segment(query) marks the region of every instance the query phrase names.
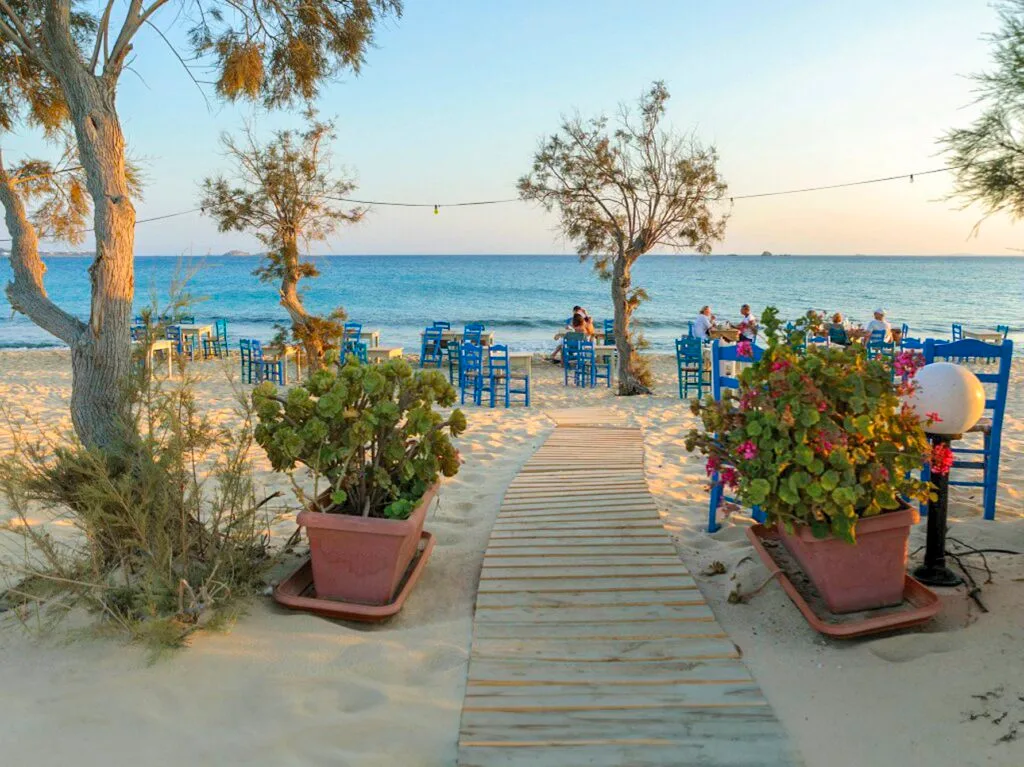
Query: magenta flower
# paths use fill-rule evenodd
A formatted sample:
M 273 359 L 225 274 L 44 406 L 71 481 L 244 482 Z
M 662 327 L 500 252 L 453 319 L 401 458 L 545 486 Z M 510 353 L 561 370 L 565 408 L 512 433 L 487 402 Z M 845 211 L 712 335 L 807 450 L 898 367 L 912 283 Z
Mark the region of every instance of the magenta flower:
M 947 443 L 940 442 L 933 447 L 930 464 L 931 464 L 931 471 L 937 475 L 947 475 L 952 467 L 954 460 L 953 453 Z
M 824 413 L 828 408 L 828 403 L 822 399 L 817 405 L 817 409 L 819 413 Z
M 934 411 L 932 411 L 925 414 L 926 419 L 927 419 L 933 423 L 941 423 L 942 420 L 938 413 Z
M 720 468 L 721 464 L 720 459 L 715 456 L 710 456 L 706 463 L 706 473 L 709 477 L 714 473 Z
M 783 359 L 781 360 L 777 360 L 772 363 L 771 370 L 774 372 L 776 372 L 788 369 L 790 366 L 790 361 Z
M 737 471 L 732 467 L 726 467 L 721 472 L 720 477 L 723 484 L 734 489 L 738 484 L 739 478 Z
M 756 457 L 758 450 L 756 445 L 752 441 L 748 439 L 737 448 L 737 454 L 742 458 L 746 460 L 751 460 Z
M 737 356 L 742 357 L 749 358 L 753 356 L 752 346 L 751 342 L 744 340 L 736 344 Z

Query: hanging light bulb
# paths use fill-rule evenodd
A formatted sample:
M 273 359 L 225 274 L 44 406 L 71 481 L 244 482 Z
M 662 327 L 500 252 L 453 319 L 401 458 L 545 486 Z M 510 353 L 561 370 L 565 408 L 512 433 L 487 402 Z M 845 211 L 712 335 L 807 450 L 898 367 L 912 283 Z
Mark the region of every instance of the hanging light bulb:
M 434 214 L 437 215 L 439 214 L 439 206 L 435 204 L 434 207 Z

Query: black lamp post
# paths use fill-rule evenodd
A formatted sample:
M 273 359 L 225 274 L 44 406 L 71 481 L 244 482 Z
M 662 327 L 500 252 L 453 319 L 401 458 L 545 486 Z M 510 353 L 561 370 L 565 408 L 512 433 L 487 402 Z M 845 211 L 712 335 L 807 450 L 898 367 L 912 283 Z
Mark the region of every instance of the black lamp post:
M 941 587 L 952 587 L 963 583 L 962 579 L 947 567 L 945 545 L 947 528 L 948 492 L 949 479 L 948 472 L 938 473 L 932 470 L 930 480 L 937 498 L 929 500 L 924 563 L 913 570 L 913 577 L 925 585 Z M 953 437 L 949 435 L 929 434 L 929 439 L 934 449 L 938 445 L 943 444 L 948 448 Z

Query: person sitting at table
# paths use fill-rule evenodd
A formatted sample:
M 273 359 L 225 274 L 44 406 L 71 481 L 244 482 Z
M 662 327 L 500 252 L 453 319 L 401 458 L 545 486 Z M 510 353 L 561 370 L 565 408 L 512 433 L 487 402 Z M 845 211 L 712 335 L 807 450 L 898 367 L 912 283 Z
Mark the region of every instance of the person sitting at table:
M 749 304 L 743 304 L 740 309 L 741 319 L 737 326 L 740 332 L 740 339 L 755 342 L 757 337 L 758 329 L 758 325 L 756 317 L 752 314 Z
M 715 327 L 714 319 L 711 313 L 710 305 L 704 305 L 701 309 L 694 322 L 692 332 L 694 337 L 704 340 L 710 339 L 710 331 Z
M 831 321 L 827 328 L 827 333 L 830 343 L 842 346 L 849 346 L 850 340 L 847 331 L 847 323 L 845 322 L 842 314 L 837 312 L 832 316 Z
M 562 346 L 561 339 L 565 334 L 570 332 L 587 334 L 587 321 L 582 314 L 574 314 L 570 323 L 563 332 L 556 335 L 556 338 L 559 339 L 559 343 L 548 358 L 549 361 L 557 364 L 561 362 Z M 592 322 L 590 323 L 591 331 L 593 327 Z
M 884 331 L 884 341 L 888 343 L 892 342 L 892 331 L 891 324 L 885 318 L 885 309 L 879 308 L 874 311 L 874 319 L 868 322 L 864 329 L 869 333 L 873 335 L 877 331 Z

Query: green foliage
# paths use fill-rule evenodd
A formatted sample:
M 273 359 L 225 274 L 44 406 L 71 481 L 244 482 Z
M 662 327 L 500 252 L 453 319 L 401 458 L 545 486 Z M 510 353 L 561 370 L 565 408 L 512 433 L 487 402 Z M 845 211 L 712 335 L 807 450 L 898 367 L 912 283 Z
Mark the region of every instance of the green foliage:
M 439 475 L 454 476 L 459 468 L 460 458 L 450 439 L 464 432 L 467 422 L 461 410 L 455 409 L 444 419 L 435 406 L 450 407 L 456 403 L 456 391 L 439 371 L 414 372 L 405 360 L 393 360 L 381 365 L 360 365 L 353 357 L 337 372 L 326 370 L 315 372 L 303 386 L 294 387 L 281 395 L 270 382 L 255 388 L 252 399 L 259 419 L 254 438 L 264 448 L 275 470 L 288 472 L 301 502 L 309 508 L 368 517 L 406 518 Z M 312 497 L 307 497 L 292 476 L 299 463 L 310 469 L 317 483 Z M 320 487 L 321 478 L 329 485 L 325 490 Z
M 692 430 L 685 441 L 689 450 L 697 449 L 708 457 L 708 474 L 717 471 L 743 504 L 762 506 L 770 523 L 809 525 L 819 538 L 829 533 L 853 543 L 857 519 L 900 507 L 900 498 L 927 500 L 929 485 L 913 478 L 930 453 L 921 422 L 900 397 L 905 387 L 894 385 L 886 363 L 868 360 L 862 348 L 813 347 L 800 349 L 807 331 L 818 319 L 809 315 L 796 321 L 791 332 L 785 330 L 773 306 L 763 312 L 761 328 L 769 342 L 761 361 L 743 367 L 737 398 L 728 391 L 721 401 L 693 402 L 694 412 L 700 416 L 704 428 Z
M 990 214 L 1004 211 L 1016 219 L 1024 217 L 1024 90 L 1024 67 L 1024 0 L 1004 0 L 996 4 L 1002 28 L 989 38 L 993 46 L 994 69 L 974 77 L 978 87 L 978 102 L 983 110 L 970 126 L 949 131 L 942 140 L 949 162 L 956 174 L 955 193 L 969 204 L 978 203 Z
M 642 288 L 632 288 L 630 267 L 641 256 L 656 248 L 689 249 L 708 254 L 713 243 L 724 236 L 726 216 L 717 209 L 726 197 L 727 186 L 718 171 L 718 156 L 714 147 L 703 146 L 691 135 L 679 135 L 661 126 L 670 92 L 660 80 L 640 97 L 635 112 L 622 105 L 617 123 L 612 127 L 604 116 L 586 120 L 579 116 L 564 120 L 559 132 L 543 140 L 534 157 L 531 171 L 517 181 L 520 198 L 540 203 L 547 211 L 559 210 L 563 235 L 574 244 L 581 260 L 590 259 L 601 278 L 610 279 L 613 305 L 622 308 L 623 321 L 616 324 L 617 341 L 630 349 L 620 360 L 619 394 L 649 392 L 651 373 L 633 347 L 639 342 L 630 329 L 630 316 L 648 296 Z
M 246 600 L 264 589 L 266 569 L 273 563 L 267 534 L 272 520 L 264 500 L 256 501 L 249 455 L 253 440 L 253 411 L 243 396 L 239 398 L 237 427 L 217 427 L 198 410 L 193 380 L 185 376 L 175 386 L 159 386 L 141 366 L 124 393 L 131 403 L 132 422 L 123 426 L 124 442 L 101 450 L 84 447 L 72 437 L 29 440 L 12 424 L 16 450 L 0 459 L 0 489 L 14 515 L 4 533 L 18 536 L 26 543 L 24 560 L 3 562 L 10 571 L 21 574 L 20 582 L 5 593 L 21 614 L 35 606 L 48 624 L 78 606 L 98 614 L 103 626 L 114 628 L 159 650 L 183 645 L 194 631 L 223 626 L 243 608 Z M 57 538 L 38 522 L 44 512 L 69 520 L 77 535 Z

